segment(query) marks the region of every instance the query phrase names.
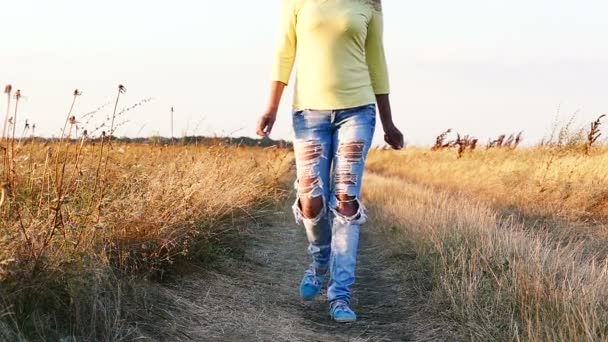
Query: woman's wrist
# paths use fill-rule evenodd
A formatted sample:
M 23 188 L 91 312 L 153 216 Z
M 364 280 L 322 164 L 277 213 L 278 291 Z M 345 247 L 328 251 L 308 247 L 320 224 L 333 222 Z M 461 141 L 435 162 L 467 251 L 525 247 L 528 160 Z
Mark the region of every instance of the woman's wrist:
M 382 121 L 383 130 L 386 132 L 391 130 L 395 128 L 396 128 L 396 126 L 392 120 L 391 118 L 390 120 L 386 121 Z
M 268 113 L 275 113 L 275 115 L 278 111 L 278 105 L 270 104 L 272 105 L 268 105 L 266 111 Z
M 267 112 L 267 115 L 272 114 L 276 115 L 282 96 L 285 87 L 284 83 L 277 81 L 273 81 L 271 84 L 270 97 L 266 112 Z
M 385 131 L 395 127 L 392 117 L 392 111 L 389 96 L 388 94 L 382 94 L 380 95 L 376 95 L 377 104 L 380 118 L 383 127 Z

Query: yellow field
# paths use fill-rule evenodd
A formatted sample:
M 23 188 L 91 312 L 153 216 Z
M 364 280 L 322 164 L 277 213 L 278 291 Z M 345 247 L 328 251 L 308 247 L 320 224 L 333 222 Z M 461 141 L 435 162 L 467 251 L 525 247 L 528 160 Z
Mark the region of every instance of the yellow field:
M 388 234 L 394 234 L 406 253 L 415 254 L 414 276 L 420 284 L 419 292 L 426 302 L 429 310 L 443 317 L 467 340 L 558 341 L 605 341 L 608 337 L 608 267 L 606 231 L 606 219 L 608 204 L 608 150 L 598 151 L 589 157 L 571 151 L 542 149 L 476 151 L 458 160 L 454 150 L 435 152 L 419 149 L 404 151 L 374 151 L 370 156 L 364 196 L 376 216 L 376 223 L 384 226 Z
M 86 340 L 128 340 L 132 322 L 148 322 L 150 312 L 141 312 L 155 300 L 147 291 L 148 279 L 162 279 L 164 274 L 178 272 L 184 260 L 204 261 L 214 257 L 223 240 L 247 226 L 243 222 L 260 219 L 269 214 L 266 207 L 285 197 L 284 187 L 291 181 L 293 156 L 290 150 L 220 146 L 186 146 L 134 145 L 82 140 L 47 144 L 23 142 L 5 150 L 2 172 L 4 199 L 0 211 L 0 340 L 58 339 L 71 335 Z M 403 285 L 415 288 L 425 306 L 419 317 L 410 319 L 419 331 L 449 331 L 465 340 L 561 341 L 608 340 L 608 243 L 607 228 L 608 150 L 597 148 L 589 157 L 571 149 L 514 149 L 478 150 L 458 158 L 454 150 L 434 152 L 418 148 L 401 151 L 373 150 L 369 157 L 363 197 L 371 212 L 371 223 L 399 245 L 406 258 L 400 261 L 408 280 Z M 298 246 L 276 246 L 277 251 L 291 251 Z M 302 227 L 283 227 L 285 236 Z M 290 309 L 298 298 L 290 296 L 286 304 Z M 230 298 L 236 306 L 240 298 Z
M 565 149 L 534 148 L 517 150 L 503 149 L 493 149 L 471 153 L 467 152 L 463 158 L 458 159 L 454 150 L 434 152 L 421 149 L 409 149 L 404 152 L 394 152 L 372 153 L 368 163 L 368 170 L 392 176 L 397 176 L 409 182 L 426 184 L 476 195 L 503 208 L 511 207 L 528 215 L 555 216 L 563 218 L 593 218 L 608 217 L 608 149 L 597 150 L 589 157 L 579 151 L 569 151 Z
M 279 189 L 291 161 L 289 152 L 284 150 L 213 146 L 203 147 L 181 146 L 148 146 L 109 144 L 107 140 L 102 143 L 85 141 L 44 144 L 15 144 L 13 154 L 9 146 L 4 156 L 4 166 L 2 170 L 4 201 L 0 210 L 0 340 L 32 337 L 38 334 L 54 340 L 52 332 L 70 330 L 77 336 L 87 336 L 92 340 L 121 335 L 124 316 L 118 275 L 143 277 L 161 276 L 176 260 L 198 256 L 213 240 L 240 226 L 228 223 L 245 218 L 253 220 L 264 205 L 284 195 Z

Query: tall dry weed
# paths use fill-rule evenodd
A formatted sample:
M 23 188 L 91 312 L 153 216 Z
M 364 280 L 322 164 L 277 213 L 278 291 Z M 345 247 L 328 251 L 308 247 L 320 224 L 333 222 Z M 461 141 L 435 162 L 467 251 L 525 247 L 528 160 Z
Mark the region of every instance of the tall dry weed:
M 605 116 L 606 118 L 606 114 L 602 115 L 600 115 L 595 121 L 591 123 L 591 126 L 589 131 L 587 135 L 587 142 L 585 146 L 585 152 L 588 156 L 589 155 L 593 147 L 601 136 L 600 127 L 601 125 L 601 121 Z

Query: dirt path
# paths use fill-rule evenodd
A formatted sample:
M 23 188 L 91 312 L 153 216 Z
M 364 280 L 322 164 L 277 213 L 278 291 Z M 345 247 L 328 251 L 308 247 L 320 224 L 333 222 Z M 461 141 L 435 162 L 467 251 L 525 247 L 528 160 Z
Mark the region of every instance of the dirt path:
M 329 319 L 325 294 L 312 303 L 304 303 L 299 298 L 298 285 L 308 261 L 305 251 L 306 243 L 303 228 L 294 224 L 289 207 L 285 205 L 272 215 L 270 222 L 251 227 L 252 237 L 243 248 L 243 258 L 228 258 L 222 261 L 218 269 L 197 274 L 192 274 L 171 284 L 158 287 L 159 297 L 164 299 L 151 310 L 159 317 L 158 324 L 140 329 L 149 331 L 154 340 L 189 341 L 398 341 L 415 340 L 415 329 L 410 319 L 415 314 L 414 289 L 404 272 L 403 263 L 408 263 L 408 256 L 397 253 L 371 220 L 362 230 L 357 281 L 354 291 L 353 306 L 359 317 L 358 322 L 346 325 L 334 323 Z

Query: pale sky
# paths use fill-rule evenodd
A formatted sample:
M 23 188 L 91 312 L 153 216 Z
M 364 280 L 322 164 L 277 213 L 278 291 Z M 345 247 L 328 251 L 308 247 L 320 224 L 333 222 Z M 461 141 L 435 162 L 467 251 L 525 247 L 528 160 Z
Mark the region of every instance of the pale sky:
M 256 120 L 266 104 L 271 62 L 275 45 L 279 0 L 176 0 L 172 1 L 134 0 L 77 1 L 73 0 L 2 0 L 0 16 L 0 85 L 11 83 L 25 95 L 18 125 L 19 132 L 25 118 L 37 125 L 37 133 L 48 136 L 58 133 L 63 124 L 75 87 L 83 91 L 76 108 L 77 116 L 114 99 L 117 85 L 124 84 L 128 91 L 121 102 L 125 107 L 149 96 L 155 99 L 138 111 L 129 113 L 129 122 L 117 131 L 116 135 L 170 135 L 169 107 L 175 107 L 175 135 L 189 134 L 254 136 Z M 559 108 L 563 120 L 578 110 L 578 122 L 585 123 L 608 111 L 608 0 L 385 0 L 385 43 L 388 56 L 395 121 L 411 144 L 430 145 L 437 134 L 447 128 L 474 135 L 485 141 L 491 136 L 523 130 L 529 142 L 535 142 L 548 132 Z M 281 110 L 272 138 L 291 139 L 290 90 Z M 111 111 L 111 105 L 97 115 L 99 121 Z M 0 97 L 0 114 L 4 116 L 5 98 Z M 381 141 L 381 126 L 376 129 L 376 143 Z

